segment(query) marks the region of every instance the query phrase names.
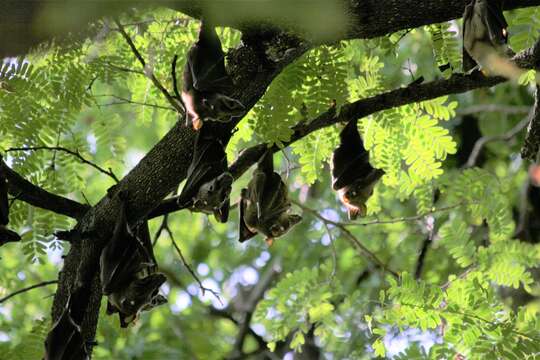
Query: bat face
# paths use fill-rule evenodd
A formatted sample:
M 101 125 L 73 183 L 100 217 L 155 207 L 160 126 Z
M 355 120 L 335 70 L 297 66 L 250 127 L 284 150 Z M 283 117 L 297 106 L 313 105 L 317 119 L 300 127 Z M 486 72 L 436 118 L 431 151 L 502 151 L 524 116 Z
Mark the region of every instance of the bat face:
M 373 193 L 374 187 L 384 173 L 382 170 L 373 168 L 369 162 L 369 154 L 365 149 L 362 141 L 357 129 L 356 121 L 350 121 L 342 131 L 340 135 L 340 145 L 334 151 L 332 161 L 332 168 L 333 188 L 338 194 L 339 199 L 347 209 L 348 215 L 350 220 L 354 220 L 359 216 L 365 216 L 367 212 L 366 202 Z
M 247 188 L 242 191 L 240 206 L 240 231 L 239 240 L 242 242 L 254 236 L 259 232 L 263 234 L 267 237 L 267 243 L 271 244 L 275 238 L 282 236 L 288 232 L 294 225 L 301 221 L 301 215 L 289 214 L 291 205 L 288 197 L 288 193 L 286 185 L 278 174 L 273 171 L 272 155 L 269 150 L 261 159 L 258 166 Z
M 232 80 L 226 71 L 224 62 L 225 56 L 222 50 L 220 41 L 213 27 L 206 25 L 203 21 L 199 34 L 199 39 L 188 52 L 186 65 L 183 74 L 183 87 L 181 96 L 186 108 L 186 127 L 191 123 L 195 130 L 200 130 L 204 121 L 230 122 L 234 117 L 241 116 L 245 109 L 242 103 L 226 95 L 234 86 Z
M 232 186 L 233 178 L 230 173 L 226 172 L 201 186 L 193 202 L 192 211 L 202 212 L 215 215 L 216 220 L 223 223 L 227 221 L 230 204 L 229 198 Z
M 107 312 L 110 314 L 118 312 L 120 319 L 121 327 L 126 327 L 131 323 L 136 320 L 140 311 L 149 310 L 156 306 L 160 305 L 167 302 L 165 298 L 158 293 L 160 286 L 166 281 L 166 277 L 160 273 L 154 273 L 141 279 L 137 279 L 129 284 L 127 287 L 118 292 L 114 293 L 109 296 L 109 300 Z
M 465 71 L 470 71 L 477 63 L 483 68 L 489 68 L 497 65 L 496 63 L 497 57 L 505 57 L 508 50 L 507 44 L 508 40 L 507 24 L 502 9 L 502 2 L 499 0 L 473 0 L 466 8 L 463 17 L 463 36 L 464 58 L 463 62 Z M 490 62 L 495 62 L 495 64 L 490 64 Z

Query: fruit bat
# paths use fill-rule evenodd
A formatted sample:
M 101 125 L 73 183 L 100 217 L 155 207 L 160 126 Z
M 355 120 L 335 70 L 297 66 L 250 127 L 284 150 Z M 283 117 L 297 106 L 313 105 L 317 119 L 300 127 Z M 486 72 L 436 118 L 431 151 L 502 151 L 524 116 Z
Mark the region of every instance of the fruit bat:
M 126 327 L 137 318 L 140 311 L 148 309 L 166 302 L 165 298 L 158 294 L 159 288 L 166 280 L 165 276 L 157 271 L 157 264 L 154 256 L 146 220 L 138 225 L 133 233 L 128 224 L 126 216 L 125 203 L 121 196 L 122 205 L 113 232 L 113 236 L 102 252 L 100 259 L 100 276 L 103 294 L 108 295 L 107 314 L 119 313 L 121 327 Z
M 271 150 L 267 150 L 261 158 L 251 180 L 248 185 L 247 189 L 242 189 L 241 193 L 240 208 L 240 218 L 239 241 L 243 242 L 251 238 L 260 232 L 266 236 L 267 243 L 271 246 L 273 239 L 284 235 L 293 226 L 303 219 L 300 215 L 289 213 L 291 206 L 286 185 L 282 180 L 279 174 L 273 171 L 273 155 Z
M 46 338 L 45 343 L 45 360 L 84 360 L 89 359 L 86 343 L 81 332 L 80 325 L 82 321 L 82 316 L 75 315 L 77 312 L 83 315 L 89 295 L 88 288 L 79 288 L 69 296 L 61 315 L 53 325 Z
M 195 130 L 199 130 L 205 121 L 229 122 L 232 118 L 240 116 L 245 108 L 239 101 L 226 95 L 234 86 L 232 80 L 226 71 L 224 60 L 225 56 L 222 50 L 220 41 L 213 27 L 202 21 L 198 40 L 190 49 L 187 56 L 187 61 L 183 73 L 183 87 L 181 95 L 186 111 L 186 126 L 192 125 Z
M 507 29 L 508 25 L 503 15 L 502 4 L 502 0 L 473 0 L 466 6 L 463 17 L 463 65 L 464 71 L 470 71 L 478 64 L 481 68 L 503 75 L 507 67 L 514 67 L 506 58 L 509 51 L 508 43 L 508 34 Z
M 338 192 L 339 198 L 348 211 L 349 220 L 355 220 L 358 215 L 365 216 L 367 211 L 366 204 L 368 198 L 372 195 L 374 186 L 384 173 L 383 171 L 372 167 L 369 162 L 369 154 L 364 147 L 363 143 L 357 128 L 357 120 L 351 120 L 340 133 L 340 145 L 333 151 L 332 166 L 332 171 L 333 189 Z
M 228 221 L 230 202 L 229 198 L 233 179 L 232 175 L 228 172 L 227 159 L 223 144 L 219 138 L 214 135 L 211 126 L 205 126 L 202 130 L 198 132 L 195 144 L 195 149 L 192 162 L 188 169 L 187 176 L 187 180 L 177 201 L 181 207 L 189 207 L 191 211 L 200 212 L 211 214 L 213 213 L 217 221 L 224 223 Z
M 5 178 L 1 172 L 2 170 L 0 167 L 0 247 L 6 243 L 20 241 L 21 239 L 19 235 L 11 230 L 7 229 L 6 225 L 8 225 L 9 221 L 9 212 L 8 191 L 8 187 L 7 182 Z

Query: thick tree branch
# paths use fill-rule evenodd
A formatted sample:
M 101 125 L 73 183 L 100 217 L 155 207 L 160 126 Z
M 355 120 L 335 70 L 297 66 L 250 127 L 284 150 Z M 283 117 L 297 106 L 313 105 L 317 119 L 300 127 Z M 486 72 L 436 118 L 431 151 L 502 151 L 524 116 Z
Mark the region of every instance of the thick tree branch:
M 445 1 L 447 0 L 318 0 L 286 2 L 279 0 L 255 1 L 239 1 L 235 0 L 221 1 L 151 0 L 71 1 L 37 0 L 31 1 L 5 0 L 0 15 L 0 32 L 5 35 L 0 47 L 0 58 L 22 54 L 42 42 L 64 37 L 69 33 L 82 33 L 87 24 L 105 16 L 113 16 L 133 7 L 163 6 L 178 10 L 195 18 L 210 17 L 217 25 L 230 26 L 246 31 L 277 26 L 292 28 L 307 38 L 332 43 L 339 40 L 357 38 L 374 38 L 398 31 L 456 19 L 461 17 L 468 0 Z M 505 2 L 504 6 L 506 10 L 540 5 L 540 0 L 514 0 Z M 67 21 L 65 14 L 71 15 Z
M 435 80 L 427 83 L 414 84 L 343 105 L 338 112 L 332 107 L 311 121 L 299 124 L 293 128 L 294 132 L 289 142 L 284 142 L 284 146 L 288 146 L 315 131 L 339 123 L 345 123 L 354 119 L 359 119 L 377 112 L 408 104 L 437 98 L 442 96 L 461 93 L 480 88 L 495 86 L 508 80 L 501 77 L 485 77 L 479 71 L 471 74 L 465 74 L 457 73 L 446 79 Z M 236 180 L 261 158 L 269 144 L 260 144 L 244 150 L 235 162 L 231 164 L 229 171 Z M 537 48 L 537 44 L 530 49 L 525 50 L 514 57 L 515 62 L 528 69 L 539 67 L 536 56 L 540 57 L 539 53 L 531 50 Z M 182 209 L 176 202 L 177 197 L 172 197 L 161 202 L 148 216 L 152 218 L 177 211 Z M 274 145 L 274 153 L 281 150 Z
M 76 219 L 80 218 L 88 211 L 90 207 L 77 202 L 49 192 L 31 183 L 7 166 L 4 161 L 0 159 L 0 171 L 7 177 L 9 189 L 8 190 L 11 195 L 31 205 Z

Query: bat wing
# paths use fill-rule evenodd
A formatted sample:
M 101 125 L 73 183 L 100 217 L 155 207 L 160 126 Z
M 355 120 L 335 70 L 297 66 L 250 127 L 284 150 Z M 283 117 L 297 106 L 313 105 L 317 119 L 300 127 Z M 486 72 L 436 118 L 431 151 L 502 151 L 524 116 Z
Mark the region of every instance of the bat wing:
M 262 203 L 262 217 L 261 221 L 265 223 L 270 219 L 274 219 L 284 212 L 286 212 L 290 207 L 290 203 L 288 197 L 288 191 L 286 185 L 282 180 L 279 174 L 274 172 L 266 179 L 265 188 L 264 199 Z
M 333 190 L 338 190 L 347 185 L 350 177 L 355 171 L 350 169 L 357 168 L 359 163 L 361 164 L 364 162 L 369 165 L 368 158 L 368 153 L 364 147 L 363 143 L 357 128 L 357 122 L 352 119 L 345 127 L 340 134 L 340 144 L 333 153 L 332 164 Z
M 58 320 L 54 323 L 45 340 L 45 360 L 50 360 L 79 359 L 83 360 L 88 359 L 88 355 L 84 339 L 82 335 L 80 327 L 76 323 L 70 315 L 72 303 L 72 298 L 69 297 L 66 306 Z
M 221 43 L 213 27 L 209 26 L 204 22 L 201 25 L 198 42 L 192 48 L 189 53 L 188 60 L 193 80 L 193 85 L 198 91 L 219 92 L 226 91 L 233 86 L 232 81 L 226 71 L 224 62 L 225 56 L 221 47 Z
M 223 173 L 227 168 L 227 164 L 226 155 L 222 145 L 217 139 L 205 135 L 205 127 L 198 132 L 197 139 L 195 146 L 194 156 L 189 168 L 186 182 L 178 199 L 178 203 L 182 206 L 189 204 L 197 193 L 202 184 L 211 180 Z
M 103 293 L 107 295 L 120 289 L 126 286 L 134 275 L 138 270 L 139 264 L 137 250 L 137 240 L 128 232 L 124 205 L 122 204 L 112 237 L 103 250 L 100 256 L 100 277 Z
M 0 224 L 5 225 L 9 224 L 9 213 L 8 192 L 8 188 L 7 183 L 5 178 L 0 174 Z M 2 171 L 1 168 L 0 171 Z
M 488 30 L 489 36 L 492 42 L 498 44 L 507 43 L 507 34 L 502 30 L 507 28 L 508 24 L 505 19 L 502 9 L 502 5 L 500 1 L 487 1 L 487 10 L 482 14 L 484 24 L 485 24 Z
M 473 15 L 474 6 L 472 2 L 465 7 L 463 18 L 462 44 L 462 67 L 464 72 L 467 72 L 471 70 L 477 65 L 474 59 L 470 55 L 466 49 L 465 45 L 466 41 L 465 35 L 469 35 L 468 32 L 473 30 L 470 29 L 471 25 L 471 19 Z
M 466 72 L 467 72 L 473 69 L 477 64 L 475 61 L 469 54 L 466 50 L 464 46 L 463 45 L 462 52 L 462 61 L 463 71 Z
M 356 181 L 360 178 L 364 178 L 370 174 L 373 170 L 373 168 L 369 162 L 369 154 L 365 152 L 360 154 L 352 161 L 347 164 L 347 165 L 339 175 L 334 181 L 333 186 L 334 190 L 338 190 L 343 188 L 351 184 Z
M 256 235 L 257 233 L 250 230 L 246 224 L 245 221 L 247 202 L 247 190 L 243 188 L 239 207 L 240 211 L 239 226 L 239 242 L 243 242 L 250 239 Z
M 138 247 L 141 253 L 141 258 L 142 256 L 144 262 L 149 265 L 153 263 L 153 267 L 155 267 L 157 263 L 154 255 L 148 226 L 148 222 L 145 220 L 137 226 L 136 233 L 137 242 L 139 246 Z
M 214 210 L 214 216 L 217 222 L 226 223 L 228 220 L 230 208 L 230 201 L 227 199 L 218 209 Z

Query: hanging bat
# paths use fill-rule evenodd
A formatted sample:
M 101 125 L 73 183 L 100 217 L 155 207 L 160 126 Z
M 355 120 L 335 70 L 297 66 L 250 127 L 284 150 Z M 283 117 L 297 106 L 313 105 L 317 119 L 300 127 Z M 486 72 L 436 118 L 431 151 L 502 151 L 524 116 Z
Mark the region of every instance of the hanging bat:
M 364 147 L 363 143 L 357 128 L 357 120 L 351 120 L 340 133 L 340 145 L 333 151 L 332 166 L 332 171 L 333 189 L 338 192 L 339 198 L 348 211 L 349 220 L 355 220 L 359 214 L 361 217 L 366 215 L 367 209 L 365 204 L 373 192 L 374 186 L 384 173 L 383 171 L 372 167 L 369 162 L 369 154 Z
M 108 297 L 107 309 L 106 311 L 108 315 L 118 313 L 120 321 L 121 327 L 125 328 L 137 319 L 141 311 L 147 311 L 168 301 L 158 293 L 160 286 L 166 281 L 166 277 L 161 273 L 153 273 L 141 278 L 137 278 L 131 281 L 128 285 L 115 292 L 111 293 Z
M 230 203 L 229 197 L 233 180 L 232 175 L 228 172 L 227 159 L 223 144 L 219 138 L 214 135 L 211 126 L 207 126 L 198 132 L 195 144 L 195 149 L 192 162 L 188 169 L 187 176 L 187 180 L 177 201 L 182 208 L 189 207 L 191 211 L 214 214 L 216 220 L 223 223 L 227 222 L 229 213 Z
M 519 76 L 519 69 L 507 59 L 511 51 L 507 44 L 508 40 L 507 23 L 503 14 L 502 5 L 502 0 L 473 0 L 466 6 L 463 17 L 463 67 L 466 72 L 472 70 L 478 65 L 485 71 L 489 71 L 495 74 L 510 77 Z
M 45 343 L 45 360 L 84 360 L 89 359 L 86 343 L 81 332 L 80 324 L 83 318 L 76 319 L 72 312 L 78 310 L 81 305 L 81 301 L 87 301 L 89 295 L 87 291 L 83 291 L 77 290 L 69 296 L 61 315 L 53 325 L 46 338 Z
M 158 303 L 163 303 L 164 298 L 158 294 L 159 288 L 166 280 L 165 276 L 157 271 L 157 263 L 154 256 L 146 220 L 136 227 L 135 232 L 132 232 L 127 222 L 124 194 L 120 193 L 121 206 L 111 240 L 104 248 L 100 257 L 100 276 L 103 293 L 108 296 L 107 314 L 119 313 L 121 326 L 126 327 L 137 318 L 140 311 L 149 309 Z
M 203 21 L 200 28 L 198 41 L 189 50 L 183 74 L 183 87 L 181 95 L 186 111 L 186 127 L 192 125 L 195 130 L 199 130 L 205 121 L 229 122 L 232 118 L 242 115 L 245 108 L 239 101 L 226 95 L 234 86 L 232 80 L 226 71 L 224 60 L 225 56 L 222 50 L 220 41 L 213 27 Z
M 21 240 L 20 236 L 16 233 L 6 228 L 9 222 L 9 213 L 8 190 L 8 185 L 6 180 L 2 173 L 2 169 L 0 166 L 0 247 L 6 243 L 11 242 L 16 242 Z
M 290 228 L 302 220 L 300 215 L 288 213 L 291 207 L 286 184 L 282 180 L 279 174 L 273 171 L 273 155 L 271 150 L 268 150 L 261 158 L 251 180 L 248 185 L 247 189 L 242 189 L 240 204 L 240 218 L 239 241 L 243 242 L 251 238 L 260 232 L 266 236 L 267 243 L 271 245 L 274 239 L 283 235 L 290 230 Z

